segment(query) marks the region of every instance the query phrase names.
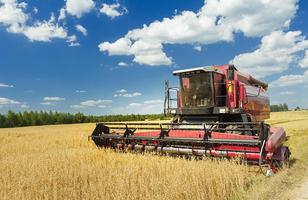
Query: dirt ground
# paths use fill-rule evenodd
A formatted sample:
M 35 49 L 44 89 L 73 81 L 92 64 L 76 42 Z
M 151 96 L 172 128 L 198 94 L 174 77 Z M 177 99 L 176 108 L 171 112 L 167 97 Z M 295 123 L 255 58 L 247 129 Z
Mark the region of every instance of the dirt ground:
M 304 200 L 308 199 L 308 173 L 307 176 L 302 183 L 298 184 L 298 186 L 296 188 L 293 192 L 294 200 Z

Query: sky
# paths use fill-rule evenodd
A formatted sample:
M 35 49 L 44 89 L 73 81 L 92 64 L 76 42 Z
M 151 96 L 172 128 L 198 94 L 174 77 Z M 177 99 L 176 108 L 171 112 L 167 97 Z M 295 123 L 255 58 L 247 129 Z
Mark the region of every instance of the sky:
M 70 112 L 74 113 L 79 112 L 96 115 L 139 113 L 159 113 L 163 112 L 164 80 L 169 80 L 172 86 L 178 86 L 177 77 L 172 76 L 172 71 L 186 68 L 233 63 L 239 70 L 269 83 L 269 91 L 272 104 L 287 103 L 291 109 L 298 106 L 308 109 L 308 1 L 288 0 L 209 0 L 205 1 L 199 0 L 149 0 L 145 1 L 125 0 L 61 0 L 57 1 L 49 0 L 40 1 L 0 0 L 0 113 L 6 113 L 9 109 L 17 112 L 34 110 Z

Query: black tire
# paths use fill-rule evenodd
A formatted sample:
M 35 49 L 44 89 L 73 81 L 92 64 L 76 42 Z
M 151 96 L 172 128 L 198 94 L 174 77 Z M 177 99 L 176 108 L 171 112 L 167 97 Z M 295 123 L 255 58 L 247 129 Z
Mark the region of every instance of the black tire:
M 105 147 L 109 144 L 108 143 L 107 139 L 101 139 L 99 136 L 103 134 L 109 134 L 109 127 L 106 126 L 102 124 L 97 124 L 95 129 L 94 130 L 92 134 L 92 139 L 94 143 L 95 143 L 97 147 Z

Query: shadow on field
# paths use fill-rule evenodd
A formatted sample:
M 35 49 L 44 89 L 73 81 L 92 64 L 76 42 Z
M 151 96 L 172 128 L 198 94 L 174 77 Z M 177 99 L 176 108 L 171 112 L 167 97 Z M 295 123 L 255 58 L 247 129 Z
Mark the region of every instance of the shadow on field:
M 292 167 L 297 161 L 297 159 L 295 158 L 291 158 L 289 162 L 289 166 Z

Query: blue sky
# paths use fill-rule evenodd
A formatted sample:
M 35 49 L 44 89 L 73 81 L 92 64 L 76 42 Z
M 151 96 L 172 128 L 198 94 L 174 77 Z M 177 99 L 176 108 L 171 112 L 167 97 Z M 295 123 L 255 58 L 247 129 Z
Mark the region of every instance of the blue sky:
M 190 1 L 186 0 L 178 1 L 174 0 L 166 1 L 151 0 L 143 1 L 96 1 L 92 0 L 38 1 L 0 0 L 0 112 L 4 113 L 10 109 L 15 111 L 32 110 L 54 110 L 66 112 L 80 112 L 91 114 L 162 113 L 163 81 L 169 79 L 172 85 L 177 85 L 177 78 L 172 76 L 172 70 L 208 65 L 233 63 L 241 70 L 270 83 L 271 104 L 286 103 L 292 106 L 308 107 L 308 23 L 308 1 L 287 0 L 282 2 L 278 0 L 267 1 L 263 0 L 240 0 L 232 1 L 226 0 Z

